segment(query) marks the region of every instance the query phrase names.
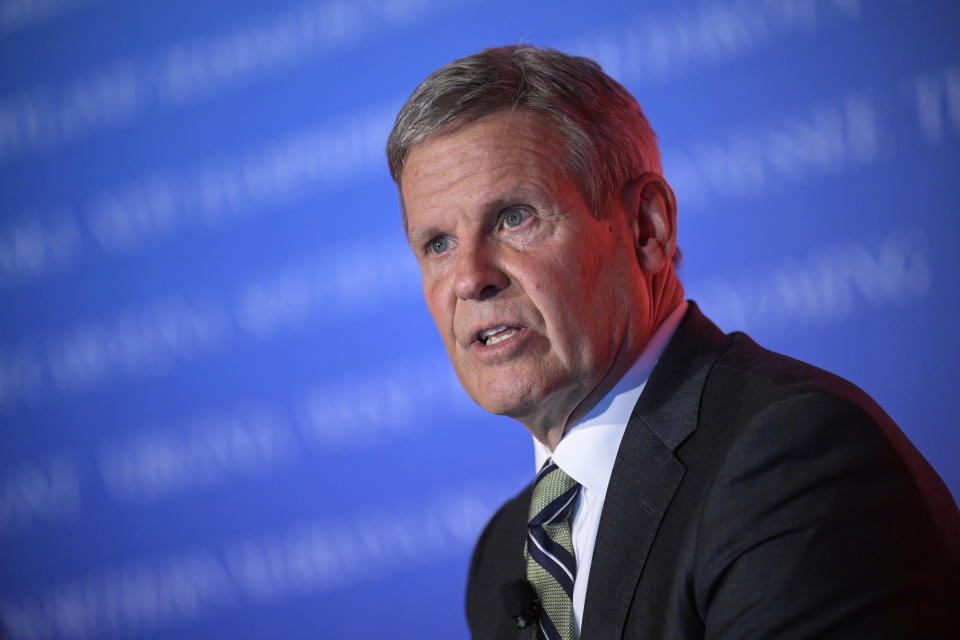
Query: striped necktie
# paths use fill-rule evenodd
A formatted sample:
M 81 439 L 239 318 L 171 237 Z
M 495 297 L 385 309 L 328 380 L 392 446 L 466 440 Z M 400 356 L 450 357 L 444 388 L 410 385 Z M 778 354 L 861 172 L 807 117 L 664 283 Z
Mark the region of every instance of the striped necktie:
M 549 459 L 537 476 L 531 501 L 526 545 L 527 579 L 539 596 L 543 609 L 539 617 L 541 636 L 544 640 L 570 640 L 573 636 L 574 623 L 572 601 L 576 564 L 571 537 L 570 518 L 581 486 Z

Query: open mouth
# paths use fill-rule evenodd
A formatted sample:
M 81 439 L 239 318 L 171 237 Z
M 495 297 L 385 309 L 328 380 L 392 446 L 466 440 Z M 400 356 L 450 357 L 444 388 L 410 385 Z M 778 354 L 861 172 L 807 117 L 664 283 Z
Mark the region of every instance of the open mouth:
M 478 339 L 484 346 L 491 346 L 500 343 L 514 336 L 520 330 L 516 328 L 502 325 L 490 328 L 480 332 Z

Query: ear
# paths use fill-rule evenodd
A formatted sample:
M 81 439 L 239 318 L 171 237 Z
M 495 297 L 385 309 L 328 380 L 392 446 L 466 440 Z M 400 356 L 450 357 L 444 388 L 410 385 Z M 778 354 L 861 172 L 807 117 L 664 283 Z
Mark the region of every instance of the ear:
M 663 177 L 653 172 L 647 172 L 625 184 L 622 190 L 622 200 L 632 230 L 635 249 L 640 267 L 651 275 L 657 273 L 670 263 L 676 250 L 677 239 L 676 218 L 676 201 L 672 189 Z

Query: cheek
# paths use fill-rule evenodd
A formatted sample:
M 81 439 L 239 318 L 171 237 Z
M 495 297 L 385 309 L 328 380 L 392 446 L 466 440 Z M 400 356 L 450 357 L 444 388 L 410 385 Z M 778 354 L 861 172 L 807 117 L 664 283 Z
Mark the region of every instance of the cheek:
M 569 304 L 574 307 L 569 312 L 577 314 L 583 330 L 594 335 L 607 332 L 617 323 L 613 321 L 627 303 L 625 288 L 626 275 L 617 265 L 617 256 L 612 253 L 607 254 L 601 251 L 589 251 L 580 256 L 576 268 L 571 269 L 569 275 Z
M 448 305 L 440 287 L 435 284 L 429 284 L 424 280 L 423 287 L 423 295 L 429 312 L 442 336 L 447 337 L 448 328 L 452 323 L 452 310 L 448 308 Z
M 543 261 L 535 265 L 527 265 L 522 279 L 523 287 L 529 296 L 544 313 L 559 312 L 563 315 L 577 314 L 590 300 L 597 283 L 599 273 L 596 257 L 579 255 L 575 252 L 563 251 L 556 254 L 560 259 Z

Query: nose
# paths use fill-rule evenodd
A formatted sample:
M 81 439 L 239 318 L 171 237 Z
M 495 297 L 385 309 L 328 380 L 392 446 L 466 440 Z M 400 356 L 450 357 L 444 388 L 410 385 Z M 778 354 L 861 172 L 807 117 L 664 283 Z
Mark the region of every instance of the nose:
M 481 244 L 467 246 L 461 245 L 457 258 L 456 265 L 454 287 L 456 295 L 461 299 L 484 300 L 492 297 L 509 285 L 509 278 L 501 266 L 497 257 L 491 249 Z

